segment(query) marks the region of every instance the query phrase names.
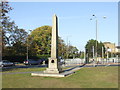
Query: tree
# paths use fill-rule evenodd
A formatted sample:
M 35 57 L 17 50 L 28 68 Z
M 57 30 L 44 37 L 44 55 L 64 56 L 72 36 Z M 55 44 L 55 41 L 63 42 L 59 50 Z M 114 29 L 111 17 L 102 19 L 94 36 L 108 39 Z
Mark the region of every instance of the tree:
M 68 58 L 73 58 L 78 57 L 78 49 L 74 46 L 70 45 L 68 48 Z
M 26 51 L 27 43 L 26 45 L 27 32 L 23 29 L 16 29 L 15 31 L 14 29 L 12 36 L 11 34 L 12 38 L 11 36 L 12 41 L 11 39 L 11 45 L 5 46 L 3 54 L 3 57 L 8 56 L 25 56 L 26 55 Z
M 10 45 L 11 41 L 10 42 L 11 38 L 12 29 L 16 27 L 15 26 L 14 21 L 10 21 L 10 16 L 9 18 L 8 13 L 13 9 L 9 6 L 8 2 L 4 1 L 3 0 L 0 4 L 1 9 L 0 10 L 1 14 L 0 17 L 2 26 L 0 30 L 1 30 L 1 35 L 2 33 L 1 37 L 2 36 L 1 40 L 2 38 L 2 54 L 4 57 L 6 53 L 7 55 L 7 49 L 6 45 Z
M 27 37 L 27 33 L 24 29 L 20 29 L 16 28 L 17 29 L 13 30 L 13 34 L 12 35 L 11 34 L 12 38 L 11 44 L 13 45 L 18 42 L 24 43 L 25 45 Z
M 1 45 L 5 46 L 6 44 L 10 45 L 11 41 L 10 43 L 11 38 L 11 34 L 13 29 L 16 27 L 14 21 L 11 21 L 9 15 L 8 17 L 8 13 L 12 10 L 12 7 L 9 6 L 8 2 L 4 1 L 2 1 L 0 5 L 1 5 L 1 13 L 2 11 L 0 18 L 1 18 L 2 28 L 2 37 L 3 43 L 2 41 L 3 44 Z
M 84 57 L 84 52 L 82 51 L 81 50 L 79 54 L 81 59 L 85 58 Z
M 50 54 L 50 50 L 51 40 L 51 33 L 52 27 L 50 26 L 43 26 L 38 28 L 37 28 L 31 32 L 31 33 L 28 38 L 29 48 L 31 56 L 32 55 L 37 55 Z
M 58 50 L 59 48 L 58 52 L 58 56 L 59 56 L 63 58 L 67 57 L 66 56 L 66 48 L 67 50 L 64 40 L 60 39 L 62 38 L 60 36 L 59 38 L 58 41 L 59 39 L 58 44 Z
M 0 16 L 2 27 L 0 27 L 1 29 L 0 28 L 1 33 L 2 45 L 2 56 L 4 57 L 9 56 L 13 57 L 11 56 L 20 55 L 18 56 L 22 55 L 25 55 L 26 49 L 25 50 L 26 46 L 26 42 L 27 32 L 23 29 L 19 29 L 18 26 L 16 26 L 15 22 L 11 20 L 9 16 L 9 12 L 14 8 L 10 7 L 9 3 L 5 1 L 2 1 L 0 4 L 1 9 L 0 10 L 1 14 Z
M 39 27 L 32 31 L 28 38 L 29 51 L 29 55 L 31 56 L 33 55 L 37 56 L 42 55 L 49 55 L 50 57 L 51 47 L 51 35 L 52 27 L 50 26 L 43 26 Z M 61 58 L 66 58 L 67 56 L 67 46 L 64 41 L 64 40 L 61 39 L 61 37 L 58 37 L 58 50 L 59 48 L 58 52 L 58 56 L 63 57 Z M 69 52 L 71 52 L 71 54 L 75 54 L 74 53 L 76 54 L 78 50 L 76 47 L 72 46 L 70 47 L 69 48 Z
M 105 50 L 106 52 L 104 44 L 100 41 L 100 43 L 98 45 L 98 50 L 97 48 L 99 57 L 102 57 L 102 46 L 103 48 L 103 52 L 105 56 Z
M 94 52 L 96 52 L 96 40 L 90 39 L 92 40 L 89 40 L 85 46 L 86 52 L 88 53 L 88 57 L 93 58 L 93 45 L 94 47 Z M 97 56 L 102 56 L 102 46 L 104 49 L 104 54 L 105 52 L 105 48 L 103 43 L 101 41 L 100 44 L 97 40 Z
M 44 54 L 50 55 L 51 49 L 51 33 L 52 27 L 50 26 L 42 26 L 38 28 L 37 28 L 31 32 L 31 33 L 28 38 L 29 47 L 30 51 L 31 55 L 33 54 L 31 51 L 34 51 L 34 56 L 35 55 L 46 55 Z M 63 54 L 64 49 L 63 51 L 65 45 L 63 40 L 59 37 L 58 41 L 59 53 L 58 51 L 60 57 L 61 55 L 62 54 Z

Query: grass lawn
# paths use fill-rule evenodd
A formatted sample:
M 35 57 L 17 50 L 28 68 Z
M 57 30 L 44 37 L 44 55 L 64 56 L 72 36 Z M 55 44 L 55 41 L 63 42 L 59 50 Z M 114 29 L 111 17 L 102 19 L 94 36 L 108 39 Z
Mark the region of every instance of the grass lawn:
M 5 88 L 118 88 L 118 67 L 116 66 L 114 67 L 89 67 L 79 69 L 81 70 L 76 71 L 76 73 L 72 75 L 62 78 L 45 77 L 34 77 L 29 74 L 31 73 L 19 74 L 3 74 L 2 77 L 2 87 Z M 25 72 L 34 71 L 45 70 L 45 68 L 29 68 L 27 69 L 19 69 L 10 71 L 6 71 L 2 73 L 17 72 Z

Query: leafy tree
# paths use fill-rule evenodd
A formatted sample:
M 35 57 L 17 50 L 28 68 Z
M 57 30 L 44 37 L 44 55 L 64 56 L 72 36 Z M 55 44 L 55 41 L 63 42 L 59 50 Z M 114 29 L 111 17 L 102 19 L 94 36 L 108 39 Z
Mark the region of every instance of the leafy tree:
M 78 50 L 75 46 L 69 45 L 67 49 L 68 51 L 67 52 L 68 58 L 73 58 L 78 57 Z
M 86 50 L 87 54 L 88 52 L 88 57 L 91 57 L 92 59 L 93 55 L 93 45 L 94 47 L 94 54 L 96 51 L 96 40 L 90 39 L 92 40 L 89 40 L 85 46 Z M 104 54 L 105 52 L 105 48 L 103 43 L 101 41 L 100 44 L 97 40 L 97 56 L 102 56 L 102 46 L 104 49 Z
M 6 44 L 10 45 L 11 41 L 10 43 L 11 37 L 11 35 L 9 34 L 11 34 L 13 29 L 16 27 L 14 21 L 11 21 L 9 15 L 8 17 L 8 13 L 12 10 L 12 7 L 9 6 L 8 2 L 4 1 L 2 1 L 0 5 L 1 5 L 1 13 L 2 11 L 0 18 L 1 18 L 2 28 L 2 34 L 3 46 L 7 45 Z
M 50 26 L 43 26 L 38 28 L 37 28 L 31 32 L 31 33 L 28 38 L 29 47 L 30 53 L 30 55 L 37 55 L 50 54 L 50 50 L 51 40 L 51 33 L 52 27 Z
M 62 40 L 59 36 L 59 38 L 58 41 L 59 39 L 58 44 L 58 50 L 59 48 L 58 52 L 58 56 L 61 56 L 62 58 L 66 58 L 66 50 L 67 50 L 64 40 Z
M 0 4 L 1 9 L 0 10 L 1 14 L 0 16 L 2 27 L 0 27 L 1 29 L 0 28 L 2 43 L 2 55 L 3 57 L 8 56 L 15 55 L 13 56 L 17 55 L 21 55 L 25 54 L 23 55 L 27 54 L 25 52 L 26 48 L 25 50 L 26 45 L 25 43 L 27 35 L 27 32 L 23 29 L 19 29 L 18 26 L 16 26 L 14 21 L 11 21 L 10 17 L 9 16 L 9 12 L 14 8 L 10 7 L 10 6 L 8 2 L 3 0 Z
M 30 56 L 35 55 L 35 56 L 42 55 L 50 55 L 51 49 L 51 33 L 52 27 L 50 26 L 42 26 L 38 28 L 37 28 L 31 32 L 31 33 L 28 38 L 29 48 L 29 54 Z M 58 56 L 63 57 L 61 58 L 66 58 L 67 56 L 67 46 L 64 41 L 64 40 L 61 39 L 61 37 L 58 37 L 58 50 L 59 48 L 58 52 Z M 76 54 L 78 50 L 77 48 L 73 46 L 69 46 L 69 53 L 73 55 L 74 54 Z
M 27 32 L 23 29 L 17 29 L 13 31 L 12 39 L 14 39 L 10 42 L 12 42 L 12 46 L 11 49 L 12 49 L 14 53 L 13 54 L 18 56 L 22 56 L 26 55 L 26 51 L 27 43 L 26 45 Z
M 12 36 L 11 34 L 12 38 L 11 37 L 12 41 L 11 39 L 11 45 L 5 46 L 4 49 L 3 56 L 12 56 L 10 55 L 14 56 L 18 55 L 16 56 L 26 55 L 26 49 L 27 45 L 26 44 L 27 32 L 23 29 L 16 29 L 15 31 L 14 29 Z
M 100 41 L 99 45 L 98 46 L 98 50 L 97 48 L 99 57 L 102 57 L 102 48 L 103 46 L 104 55 L 106 50 L 105 51 L 105 47 L 104 44 Z
M 80 54 L 79 54 L 81 59 L 85 58 L 84 57 L 84 52 L 82 51 L 81 50 Z

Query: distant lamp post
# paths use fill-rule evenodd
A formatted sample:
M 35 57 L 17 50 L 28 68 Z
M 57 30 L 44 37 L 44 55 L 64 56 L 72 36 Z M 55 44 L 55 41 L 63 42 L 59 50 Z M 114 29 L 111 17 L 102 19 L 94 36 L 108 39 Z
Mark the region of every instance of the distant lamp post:
M 84 51 L 84 62 L 85 64 L 86 56 L 86 48 Z
M 98 20 L 95 14 L 91 15 L 95 18 L 96 24 L 96 48 L 95 52 L 96 62 L 97 60 L 97 55 L 98 57 L 97 52 L 97 41 L 98 37 L 97 39 L 98 35 Z M 106 19 L 106 16 L 103 16 L 103 19 Z M 89 20 L 94 20 L 92 18 Z
M 26 58 L 28 61 L 29 57 L 29 55 L 28 52 L 29 54 L 28 49 L 29 51 L 28 46 L 28 40 L 29 32 L 33 31 L 31 30 L 28 31 L 27 40 L 27 54 Z
M 94 59 L 94 46 L 92 46 L 93 54 L 93 61 Z
M 104 47 L 102 45 L 102 63 L 104 63 Z
M 28 36 L 27 38 L 27 62 L 28 60 Z
M 97 62 L 97 35 L 98 23 L 97 17 L 93 14 L 92 16 L 95 17 L 96 21 L 96 48 L 95 46 L 96 50 L 95 48 L 95 54 L 96 60 Z M 92 18 L 89 20 L 94 20 Z
M 69 57 L 69 52 L 70 40 L 68 38 L 72 36 L 70 35 L 67 36 L 67 42 L 66 40 L 67 44 L 67 60 Z

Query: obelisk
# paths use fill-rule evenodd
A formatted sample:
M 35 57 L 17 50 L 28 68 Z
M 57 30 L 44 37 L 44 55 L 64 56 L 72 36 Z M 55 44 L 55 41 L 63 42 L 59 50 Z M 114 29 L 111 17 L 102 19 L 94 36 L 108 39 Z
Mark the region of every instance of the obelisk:
M 61 72 L 62 69 L 60 68 L 58 56 L 58 19 L 56 15 L 54 14 L 52 21 L 52 33 L 51 46 L 51 57 L 49 58 L 48 65 L 48 69 L 47 67 L 46 71 L 43 72 L 47 73 L 56 73 L 56 74 Z
M 33 76 L 42 76 L 57 77 L 64 77 L 71 74 L 76 73 L 73 71 L 62 71 L 62 68 L 60 66 L 58 56 L 58 19 L 56 15 L 54 14 L 52 21 L 52 25 L 53 23 L 52 28 L 52 32 L 51 47 L 51 57 L 49 59 L 48 64 L 48 68 L 44 71 L 36 72 L 30 74 Z

